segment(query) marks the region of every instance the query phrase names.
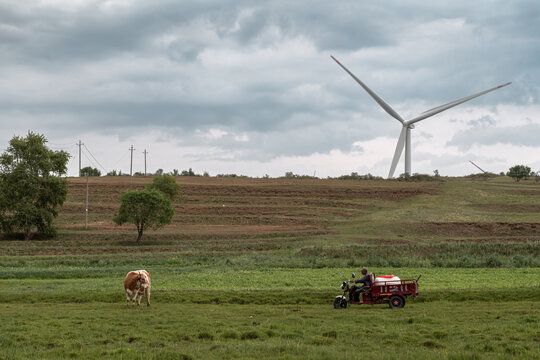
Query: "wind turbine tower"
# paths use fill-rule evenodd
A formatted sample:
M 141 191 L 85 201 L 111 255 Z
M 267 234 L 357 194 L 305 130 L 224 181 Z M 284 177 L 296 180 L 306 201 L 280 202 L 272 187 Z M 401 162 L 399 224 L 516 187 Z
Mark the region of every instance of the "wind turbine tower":
M 414 127 L 415 123 L 437 114 L 465 102 L 511 84 L 511 82 L 474 94 L 428 110 L 409 120 L 405 120 L 381 98 L 369 88 L 343 65 L 335 58 L 332 55 L 331 58 L 349 74 L 388 114 L 398 120 L 402 124 L 402 129 L 397 143 L 388 178 L 392 178 L 396 167 L 404 148 L 405 148 L 405 173 L 409 175 L 411 174 L 411 131 Z

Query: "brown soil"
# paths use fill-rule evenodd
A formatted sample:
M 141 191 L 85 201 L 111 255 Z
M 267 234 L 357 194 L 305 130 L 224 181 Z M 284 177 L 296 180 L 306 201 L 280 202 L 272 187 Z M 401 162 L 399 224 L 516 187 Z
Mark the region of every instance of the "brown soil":
M 536 196 L 540 196 L 540 190 L 507 190 L 506 192 L 510 194 L 517 195 L 523 195 Z
M 411 224 L 410 226 L 414 226 L 418 232 L 436 235 L 445 235 L 459 237 L 500 236 L 523 236 L 540 235 L 540 223 L 507 223 L 503 222 L 483 223 L 470 223 L 448 222 L 432 222 L 428 223 Z
M 436 193 L 438 184 L 394 183 L 362 181 L 343 181 L 308 179 L 265 179 L 178 177 L 177 181 L 180 185 L 180 196 L 173 202 L 176 212 L 171 225 L 166 226 L 163 232 L 181 234 L 222 232 L 237 233 L 261 233 L 289 231 L 294 232 L 301 232 L 326 229 L 330 218 L 347 218 L 360 215 L 373 208 L 373 200 L 399 201 L 416 195 Z M 121 194 L 128 189 L 143 189 L 151 180 L 150 176 L 133 178 L 133 184 L 127 177 L 102 177 L 89 179 L 89 226 L 93 231 L 112 232 L 132 231 L 132 227 L 117 227 L 111 221 L 119 207 Z M 86 190 L 85 179 L 73 178 L 68 181 L 68 197 L 56 222 L 61 230 L 82 230 L 84 222 Z
M 497 212 L 508 212 L 529 213 L 540 213 L 540 205 L 534 204 L 474 204 L 473 207 L 480 210 L 484 211 Z
M 263 179 L 178 177 L 177 181 L 180 185 L 180 195 L 173 203 L 176 210 L 172 223 L 157 231 L 146 230 L 142 240 L 143 246 L 135 247 L 136 231 L 134 225 L 116 226 L 112 220 L 120 205 L 120 194 L 129 189 L 142 189 L 152 181 L 152 177 L 138 177 L 131 180 L 126 177 L 102 177 L 89 179 L 88 191 L 89 195 L 88 230 L 84 230 L 86 190 L 86 179 L 76 178 L 68 179 L 68 196 L 55 222 L 59 230 L 57 238 L 44 241 L 1 241 L 0 255 L 106 254 L 155 251 L 160 252 L 179 252 L 183 254 L 238 253 L 279 249 L 294 242 L 329 233 L 328 227 L 332 221 L 359 216 L 373 209 L 375 201 L 398 201 L 419 195 L 437 193 L 438 183 L 421 183 L 300 179 Z

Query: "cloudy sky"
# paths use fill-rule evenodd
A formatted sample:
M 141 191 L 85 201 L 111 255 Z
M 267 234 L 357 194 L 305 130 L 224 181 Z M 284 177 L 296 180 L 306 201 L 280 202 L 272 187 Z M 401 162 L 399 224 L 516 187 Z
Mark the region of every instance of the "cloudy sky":
M 384 112 L 329 56 L 333 55 L 407 119 L 433 107 L 510 81 L 514 84 L 418 123 L 412 133 L 412 172 L 431 173 L 436 169 L 443 175 L 465 175 L 477 172 L 469 160 L 492 172 L 501 172 L 520 162 L 540 171 L 540 1 L 518 1 L 352 1 L 152 0 L 44 0 L 40 1 L 0 0 L 0 149 L 5 149 L 11 137 L 32 131 L 45 134 L 52 148 L 71 152 L 69 175 L 78 174 L 78 139 L 84 143 L 82 163 L 106 172 L 115 169 L 129 172 L 129 146 L 134 145 L 134 171 L 144 171 L 143 149 L 148 150 L 148 171 L 192 168 L 196 172 L 281 176 L 287 171 L 323 177 L 359 172 L 387 176 L 401 124 Z M 395 174 L 404 172 L 402 159 Z

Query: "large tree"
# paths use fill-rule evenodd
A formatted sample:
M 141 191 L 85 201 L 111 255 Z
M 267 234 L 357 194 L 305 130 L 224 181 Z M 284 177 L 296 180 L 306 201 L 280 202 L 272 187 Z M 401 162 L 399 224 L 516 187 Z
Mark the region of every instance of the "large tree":
M 121 195 L 121 205 L 118 212 L 114 218 L 114 222 L 119 225 L 127 223 L 135 225 L 138 231 L 137 244 L 139 244 L 145 229 L 157 229 L 171 223 L 174 212 L 170 199 L 163 193 L 154 189 L 146 189 L 141 191 L 135 190 L 128 190 Z
M 22 231 L 26 240 L 30 239 L 33 230 L 46 234 L 53 234 L 55 230 L 52 225 L 53 220 L 58 214 L 57 208 L 63 204 L 67 195 L 67 179 L 60 177 L 66 174 L 69 155 L 66 151 L 55 151 L 48 149 L 46 145 L 47 141 L 43 135 L 29 132 L 26 137 L 14 136 L 5 152 L 0 157 L 0 226 L 4 232 L 15 232 Z

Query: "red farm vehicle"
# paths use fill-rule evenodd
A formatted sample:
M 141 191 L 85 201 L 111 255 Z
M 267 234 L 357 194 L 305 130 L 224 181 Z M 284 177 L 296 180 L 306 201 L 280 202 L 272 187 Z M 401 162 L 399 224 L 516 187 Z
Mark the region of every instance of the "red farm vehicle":
M 343 294 L 336 297 L 334 301 L 334 308 L 338 309 L 342 308 L 346 308 L 348 303 L 352 305 L 369 304 L 373 305 L 376 304 L 388 303 L 391 308 L 404 308 L 407 296 L 418 297 L 418 282 L 420 276 L 416 279 L 400 279 L 394 276 L 381 276 L 377 277 L 372 273 L 370 273 L 371 286 L 367 287 L 363 287 L 360 293 L 362 298 L 354 299 L 355 286 L 350 286 L 351 280 L 342 282 Z M 345 293 L 349 293 L 349 299 L 345 298 Z M 352 276 L 354 279 L 355 275 L 353 272 Z

